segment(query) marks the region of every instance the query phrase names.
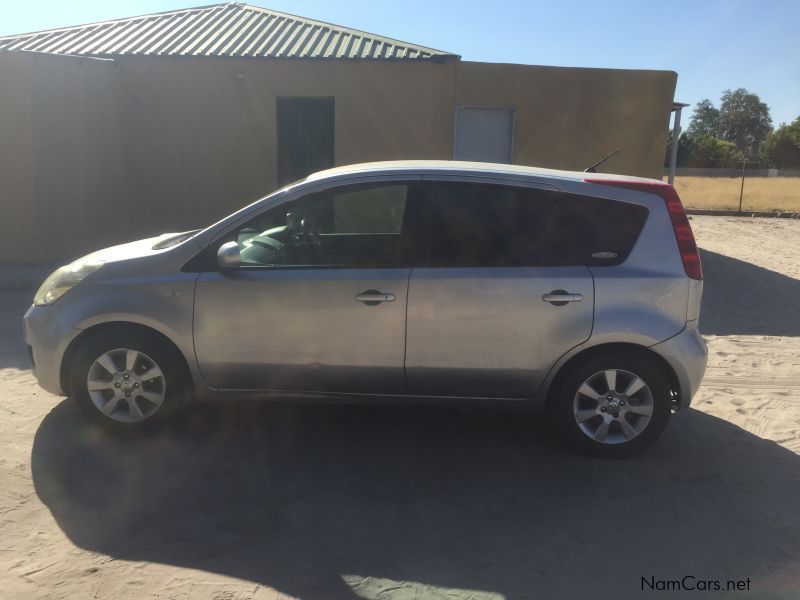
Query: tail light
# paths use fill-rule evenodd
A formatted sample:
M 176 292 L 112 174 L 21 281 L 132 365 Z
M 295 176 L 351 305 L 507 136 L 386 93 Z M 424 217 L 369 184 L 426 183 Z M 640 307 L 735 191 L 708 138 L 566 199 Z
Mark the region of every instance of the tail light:
M 623 188 L 655 194 L 661 197 L 665 202 L 686 274 L 693 279 L 702 280 L 703 276 L 701 263 L 699 254 L 693 234 L 683 206 L 678 194 L 672 185 L 659 182 L 643 182 L 620 180 L 609 180 L 597 178 L 586 178 L 586 182 Z

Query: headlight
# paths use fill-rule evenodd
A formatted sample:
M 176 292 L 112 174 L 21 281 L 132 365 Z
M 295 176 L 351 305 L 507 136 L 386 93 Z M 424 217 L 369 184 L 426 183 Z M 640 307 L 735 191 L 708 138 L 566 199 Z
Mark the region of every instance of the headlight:
M 51 274 L 42 284 L 34 297 L 33 303 L 37 306 L 45 306 L 50 305 L 90 274 L 102 266 L 103 263 L 95 260 L 80 259 L 70 264 L 62 267 Z

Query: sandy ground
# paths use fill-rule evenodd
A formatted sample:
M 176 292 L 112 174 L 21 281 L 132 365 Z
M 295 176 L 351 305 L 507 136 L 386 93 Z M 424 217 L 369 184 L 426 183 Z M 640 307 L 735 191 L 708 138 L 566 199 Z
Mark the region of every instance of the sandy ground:
M 751 580 L 750 593 L 736 592 L 732 597 L 800 598 L 800 220 L 694 217 L 693 224 L 704 253 L 706 288 L 702 322 L 710 347 L 710 370 L 693 408 L 676 416 L 660 442 L 644 455 L 625 461 L 594 461 L 562 451 L 545 422 L 502 412 L 364 407 L 301 407 L 249 404 L 195 407 L 175 429 L 146 440 L 111 439 L 87 429 L 72 402 L 41 392 L 29 371 L 18 327 L 31 293 L 0 290 L 0 584 L 2 597 L 242 600 L 256 598 L 490 599 L 643 597 L 641 577 Z

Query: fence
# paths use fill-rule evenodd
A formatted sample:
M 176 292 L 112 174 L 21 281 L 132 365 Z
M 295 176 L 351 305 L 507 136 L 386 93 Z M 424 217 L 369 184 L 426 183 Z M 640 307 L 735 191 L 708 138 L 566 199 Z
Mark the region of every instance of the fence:
M 677 170 L 674 184 L 685 206 L 692 209 L 756 212 L 800 213 L 800 171 L 769 171 L 758 169 L 746 170 L 742 178 L 742 170 L 685 168 Z
M 742 168 L 699 168 L 683 167 L 681 168 L 676 168 L 676 177 L 682 176 L 703 177 L 742 177 Z M 800 170 L 774 169 L 745 169 L 745 177 L 800 177 Z M 669 175 L 669 168 L 665 167 L 663 173 L 665 177 Z

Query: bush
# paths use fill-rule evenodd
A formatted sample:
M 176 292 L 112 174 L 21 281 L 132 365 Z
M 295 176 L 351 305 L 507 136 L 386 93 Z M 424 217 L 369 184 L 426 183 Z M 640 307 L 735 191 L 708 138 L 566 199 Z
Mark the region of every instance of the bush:
M 784 124 L 776 130 L 768 135 L 763 144 L 761 150 L 762 160 L 772 167 L 780 169 L 800 168 L 800 116 L 788 125 Z
M 730 142 L 719 139 L 707 134 L 699 134 L 695 135 L 687 133 L 681 136 L 678 151 L 678 165 L 684 167 L 707 168 L 736 168 L 742 165 L 742 155 L 736 145 Z

